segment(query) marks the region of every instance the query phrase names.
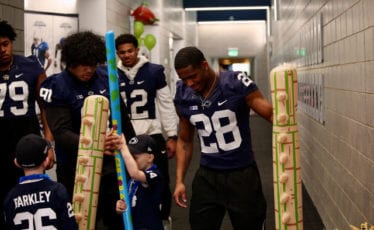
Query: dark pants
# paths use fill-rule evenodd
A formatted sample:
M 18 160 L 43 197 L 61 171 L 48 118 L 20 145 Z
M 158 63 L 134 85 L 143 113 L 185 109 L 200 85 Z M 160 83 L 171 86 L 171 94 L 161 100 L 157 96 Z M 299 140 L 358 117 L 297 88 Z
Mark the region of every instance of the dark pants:
M 262 190 L 261 182 L 257 166 L 254 165 L 249 167 L 237 170 L 223 171 L 213 170 L 202 167 L 199 168 L 192 183 L 192 193 L 190 211 L 190 222 L 192 230 L 219 230 L 226 211 L 227 211 L 234 229 L 239 230 L 244 229 L 258 230 L 262 229 L 266 215 L 266 202 Z
M 168 159 L 166 151 L 166 143 L 164 137 L 160 134 L 154 134 L 156 135 L 151 135 L 152 137 L 156 142 L 159 148 L 155 154 L 155 158 L 154 162 L 157 166 L 157 167 L 165 178 L 165 183 L 164 189 L 162 195 L 162 200 L 161 215 L 163 220 L 167 220 L 170 215 L 171 209 L 171 198 L 170 179 L 168 165 Z

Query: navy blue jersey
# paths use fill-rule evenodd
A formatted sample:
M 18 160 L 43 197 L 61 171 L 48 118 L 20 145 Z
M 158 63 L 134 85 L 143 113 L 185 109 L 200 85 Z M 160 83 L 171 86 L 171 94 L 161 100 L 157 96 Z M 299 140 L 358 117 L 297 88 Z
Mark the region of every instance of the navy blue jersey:
M 234 169 L 248 166 L 254 162 L 254 158 L 252 150 L 249 122 L 249 109 L 244 98 L 252 92 L 258 89 L 254 82 L 251 81 L 250 78 L 239 72 L 222 72 L 219 77 L 218 83 L 216 88 L 213 92 L 206 100 L 190 88 L 185 85 L 180 81 L 177 82 L 177 88 L 174 102 L 181 115 L 189 120 L 192 125 L 196 127 L 200 139 L 201 149 L 201 158 L 200 165 L 214 169 Z
M 27 58 L 22 56 L 14 55 L 13 60 L 9 73 L 0 78 L 0 119 L 12 119 L 36 116 L 35 105 L 37 91 L 36 89 L 39 75 L 45 72 L 44 71 L 40 64 L 33 56 Z
M 161 208 L 162 194 L 164 187 L 164 179 L 162 175 L 158 169 L 151 168 L 145 171 L 147 185 L 138 185 L 132 199 L 132 216 L 134 221 L 134 225 L 135 229 L 142 229 L 163 230 L 163 227 L 161 213 Z M 131 184 L 129 188 L 131 191 Z
M 102 66 L 97 68 L 93 77 L 87 82 L 80 81 L 66 70 L 58 74 L 53 75 L 44 80 L 41 86 L 40 94 L 44 101 L 45 106 L 60 106 L 67 107 L 71 109 L 73 132 L 80 134 L 81 118 L 81 109 L 83 106 L 85 98 L 90 95 L 101 95 L 107 97 L 109 100 L 109 94 L 108 77 L 106 67 Z
M 34 45 L 36 44 L 32 44 L 31 50 L 32 54 L 36 56 L 40 62 L 43 67 L 45 63 L 45 55 L 49 48 L 48 43 L 47 43 L 44 41 L 41 42 L 41 43 L 36 46 Z
M 44 80 L 41 86 L 40 93 L 46 107 L 67 107 L 70 111 L 70 117 L 65 119 L 71 119 L 71 127 L 68 128 L 79 137 L 81 124 L 81 109 L 83 106 L 85 98 L 90 95 L 103 95 L 109 99 L 109 83 L 106 68 L 102 67 L 99 67 L 91 79 L 86 82 L 82 82 L 66 70 L 65 70 L 58 74 L 53 75 Z M 58 162 L 66 162 L 70 160 L 76 161 L 75 160 L 77 156 L 77 152 L 64 152 L 68 149 L 66 146 L 62 146 L 59 141 L 56 141 L 56 154 Z M 77 144 L 76 148 L 78 148 Z
M 26 183 L 20 183 L 9 192 L 4 202 L 4 206 L 6 222 L 8 229 L 60 229 L 73 230 L 78 228 L 75 220 L 72 206 L 68 199 L 67 191 L 63 185 L 59 183 L 50 180 L 46 174 L 37 174 L 21 178 L 29 178 L 33 176 L 40 176 L 40 179 L 35 179 L 25 180 Z
M 161 89 L 167 85 L 165 78 L 163 66 L 147 62 L 138 71 L 134 79 L 130 80 L 126 77 L 123 71 L 119 69 L 118 70 L 120 81 L 120 89 L 121 95 L 130 112 L 129 113 L 131 120 L 148 119 L 156 119 L 156 107 L 155 102 L 156 94 L 157 90 Z

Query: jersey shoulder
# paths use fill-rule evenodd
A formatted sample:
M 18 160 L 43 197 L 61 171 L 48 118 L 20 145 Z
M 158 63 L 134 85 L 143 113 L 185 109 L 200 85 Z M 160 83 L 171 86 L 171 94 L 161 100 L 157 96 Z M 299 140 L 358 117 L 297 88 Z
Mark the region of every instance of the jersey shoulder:
M 221 88 L 223 92 L 227 93 L 244 95 L 245 96 L 250 93 L 258 89 L 257 86 L 254 81 L 251 80 L 248 76 L 241 72 L 236 72 L 228 71 L 226 72 L 221 72 L 219 76 L 219 83 Z
M 161 65 L 149 62 L 146 63 L 142 66 L 149 68 L 150 71 L 155 72 L 160 72 L 160 70 L 163 74 L 164 69 L 165 68 Z
M 40 49 L 43 50 L 48 50 L 49 48 L 49 46 L 47 42 L 43 41 L 42 41 L 39 46 Z
M 64 71 L 60 73 L 52 75 L 44 80 L 41 85 L 40 95 L 47 104 L 57 105 L 64 104 L 65 104 L 65 101 L 69 99 L 72 94 L 66 92 L 71 92 L 71 91 L 74 87 L 71 80 L 70 82 L 69 80 L 70 76 Z
M 43 68 L 35 55 L 31 55 L 27 57 L 22 56 L 18 55 L 14 55 L 14 63 L 17 67 L 18 71 L 22 71 L 35 74 L 35 75 L 39 75 L 43 73 L 44 73 L 44 68 Z
M 193 98 L 194 98 L 195 92 L 189 87 L 185 85 L 182 81 L 183 80 L 178 80 L 176 83 L 176 93 L 174 98 L 174 102 L 177 104 L 181 105 L 185 103 L 184 102 L 189 100 Z
M 147 79 L 151 80 L 157 89 L 160 89 L 166 86 L 167 85 L 166 80 L 166 78 L 164 72 L 164 67 L 161 65 L 148 62 L 143 65 L 143 66 L 139 71 L 139 75 L 142 75 Z

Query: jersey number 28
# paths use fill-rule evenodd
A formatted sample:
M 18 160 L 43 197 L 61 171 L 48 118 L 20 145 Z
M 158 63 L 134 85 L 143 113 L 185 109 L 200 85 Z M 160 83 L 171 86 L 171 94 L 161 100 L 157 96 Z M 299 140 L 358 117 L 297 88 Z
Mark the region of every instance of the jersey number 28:
M 190 117 L 190 122 L 196 126 L 196 124 L 201 122 L 203 124 L 203 128 L 198 129 L 201 145 L 201 151 L 205 153 L 217 153 L 219 148 L 225 151 L 229 151 L 237 148 L 241 145 L 242 140 L 239 129 L 237 125 L 237 121 L 235 113 L 230 110 L 221 110 L 213 113 L 210 119 L 206 114 L 195 114 Z M 207 143 L 204 141 L 204 137 L 209 137 L 214 131 L 215 133 L 216 143 Z M 226 135 L 231 135 L 233 141 L 227 141 L 225 138 Z M 223 125 L 221 120 L 229 120 Z

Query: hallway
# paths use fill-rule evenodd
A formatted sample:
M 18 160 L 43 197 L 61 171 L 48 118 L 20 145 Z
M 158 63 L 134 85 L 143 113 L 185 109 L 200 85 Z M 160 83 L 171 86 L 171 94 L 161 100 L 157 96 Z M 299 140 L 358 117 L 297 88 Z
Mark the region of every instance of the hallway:
M 271 230 L 275 229 L 274 224 L 273 186 L 271 142 L 272 132 L 272 124 L 256 115 L 251 115 L 251 124 L 253 148 L 256 158 L 261 176 L 263 189 L 267 203 L 267 212 L 266 229 Z M 304 230 L 323 230 L 324 227 L 318 214 L 310 198 L 305 189 L 303 189 L 303 206 L 304 226 Z M 177 206 L 173 200 L 172 212 L 171 214 L 173 221 L 172 226 L 173 230 L 186 230 L 190 229 L 188 221 L 188 209 L 183 209 Z M 193 156 L 189 170 L 186 176 L 187 195 L 189 199 L 191 195 L 191 184 L 193 175 L 197 168 L 199 163 L 199 155 L 197 153 L 199 145 L 195 145 L 196 151 Z M 169 164 L 172 185 L 171 186 L 173 191 L 174 188 L 175 176 L 175 159 L 172 159 Z M 232 228 L 228 216 L 226 215 L 221 228 L 223 230 L 231 230 Z

